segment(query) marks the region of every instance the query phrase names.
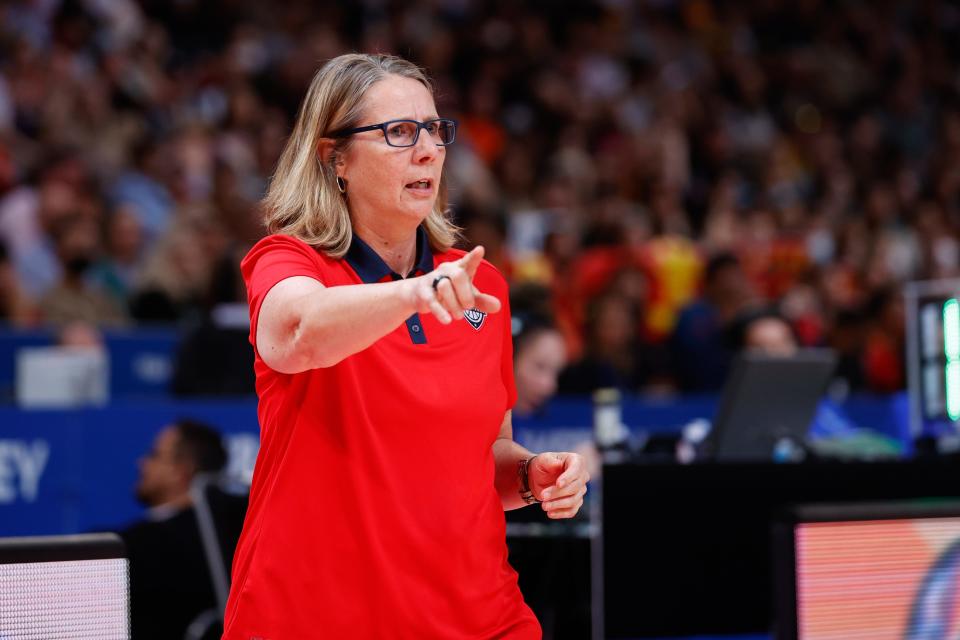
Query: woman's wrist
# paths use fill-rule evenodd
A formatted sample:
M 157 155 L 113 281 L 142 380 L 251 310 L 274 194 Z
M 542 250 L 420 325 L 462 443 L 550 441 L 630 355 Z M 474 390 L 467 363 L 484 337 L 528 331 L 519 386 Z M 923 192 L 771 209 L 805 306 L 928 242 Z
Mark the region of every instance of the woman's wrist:
M 403 306 L 406 312 L 410 315 L 420 312 L 419 295 L 419 291 L 420 279 L 424 276 L 416 276 L 397 280 L 395 284 L 398 285 Z
M 518 490 L 521 498 L 526 504 L 534 504 L 542 501 L 535 496 L 529 481 L 529 465 L 537 456 L 536 454 L 530 457 L 521 459 L 518 463 L 518 478 L 519 486 Z

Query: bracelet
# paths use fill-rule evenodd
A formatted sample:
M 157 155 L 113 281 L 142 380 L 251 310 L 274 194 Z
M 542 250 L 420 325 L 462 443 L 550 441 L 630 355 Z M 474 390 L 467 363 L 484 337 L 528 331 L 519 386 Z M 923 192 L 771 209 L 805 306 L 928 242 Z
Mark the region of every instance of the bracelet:
M 542 501 L 536 498 L 529 486 L 528 471 L 528 464 L 537 456 L 535 455 L 529 458 L 518 461 L 519 492 L 521 498 L 527 505 L 539 503 Z

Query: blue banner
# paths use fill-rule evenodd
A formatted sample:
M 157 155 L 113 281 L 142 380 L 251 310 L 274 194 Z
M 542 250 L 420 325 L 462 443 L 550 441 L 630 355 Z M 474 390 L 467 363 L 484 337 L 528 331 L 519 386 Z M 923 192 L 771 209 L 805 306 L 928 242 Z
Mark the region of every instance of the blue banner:
M 231 461 L 231 471 L 243 475 L 251 473 L 259 441 L 255 400 L 220 403 L 194 402 L 145 402 L 112 405 L 106 408 L 65 411 L 24 411 L 7 407 L 0 408 L 0 536 L 64 534 L 116 528 L 140 516 L 143 512 L 133 493 L 138 476 L 137 459 L 151 449 L 153 438 L 162 428 L 178 417 L 189 417 L 206 422 L 223 431 Z
M 116 528 L 142 515 L 142 509 L 132 496 L 138 475 L 137 460 L 151 448 L 155 434 L 176 418 L 187 417 L 207 422 L 224 433 L 233 475 L 250 477 L 259 443 L 255 398 L 214 402 L 160 401 L 115 402 L 105 408 L 61 411 L 29 411 L 0 406 L 0 536 L 64 534 Z M 592 440 L 593 407 L 588 399 L 556 399 L 539 415 L 514 418 L 514 438 L 533 451 L 571 450 Z M 819 427 L 828 437 L 867 426 L 901 446 L 909 454 L 905 396 L 885 398 L 856 398 L 839 407 L 832 407 Z M 710 419 L 718 399 L 706 396 L 658 401 L 632 398 L 624 401 L 622 417 L 636 438 L 676 433 L 693 420 Z

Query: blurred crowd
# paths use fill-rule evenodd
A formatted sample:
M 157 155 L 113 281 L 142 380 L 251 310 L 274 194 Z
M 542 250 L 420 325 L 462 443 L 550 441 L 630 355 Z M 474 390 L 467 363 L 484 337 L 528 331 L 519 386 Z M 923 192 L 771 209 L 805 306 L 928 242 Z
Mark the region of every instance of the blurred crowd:
M 784 319 L 797 345 L 834 347 L 841 355 L 841 373 L 851 389 L 888 393 L 905 386 L 902 282 L 960 276 L 960 7 L 948 1 L 702 0 L 574 1 L 366 0 L 355 4 L 248 0 L 12 0 L 0 5 L 0 317 L 18 326 L 79 321 L 105 327 L 154 322 L 202 323 L 246 297 L 236 267 L 245 250 L 263 234 L 258 204 L 312 75 L 324 60 L 350 50 L 396 52 L 424 66 L 436 82 L 439 111 L 461 123 L 446 164 L 454 213 L 468 245 L 481 243 L 512 283 L 518 321 L 554 327 L 561 339 L 560 391 L 583 392 L 601 383 L 633 391 L 714 391 L 721 385 L 732 353 L 742 346 L 746 323 L 762 314 Z

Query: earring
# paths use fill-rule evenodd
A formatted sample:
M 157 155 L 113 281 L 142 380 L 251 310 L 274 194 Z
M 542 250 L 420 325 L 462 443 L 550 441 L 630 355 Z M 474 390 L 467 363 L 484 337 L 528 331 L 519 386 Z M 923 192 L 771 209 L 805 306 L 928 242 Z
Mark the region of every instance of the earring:
M 336 182 L 338 190 L 342 193 L 346 193 L 346 184 L 341 176 L 336 176 Z

